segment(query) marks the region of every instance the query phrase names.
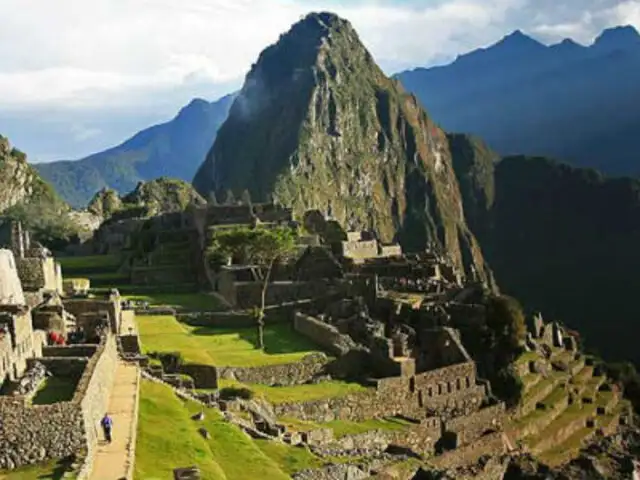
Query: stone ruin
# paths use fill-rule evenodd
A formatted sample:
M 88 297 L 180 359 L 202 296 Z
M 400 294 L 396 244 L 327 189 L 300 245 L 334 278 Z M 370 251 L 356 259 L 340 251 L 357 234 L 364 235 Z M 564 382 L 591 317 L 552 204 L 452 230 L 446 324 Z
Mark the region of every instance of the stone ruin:
M 72 299 L 70 306 L 62 296 L 62 281 L 61 270 L 47 251 L 30 242 L 28 233 L 24 232 L 19 224 L 13 224 L 10 249 L 0 250 L 0 469 L 12 469 L 45 461 L 64 458 L 86 452 L 85 461 L 90 463 L 98 441 L 97 426 L 106 409 L 118 355 L 115 337 L 120 323 L 119 296 L 102 299 Z M 71 398 L 56 403 L 37 405 L 31 403 L 36 393 L 51 377 L 63 378 L 76 387 Z

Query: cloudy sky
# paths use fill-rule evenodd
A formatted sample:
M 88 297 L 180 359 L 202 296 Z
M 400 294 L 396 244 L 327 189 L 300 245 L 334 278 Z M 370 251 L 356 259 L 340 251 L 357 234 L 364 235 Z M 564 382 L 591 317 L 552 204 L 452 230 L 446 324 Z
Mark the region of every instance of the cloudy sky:
M 278 36 L 308 11 L 331 10 L 350 20 L 379 63 L 390 74 L 406 68 L 449 62 L 458 54 L 490 44 L 517 28 L 548 44 L 569 37 L 588 45 L 603 28 L 628 23 L 640 28 L 640 0 L 342 0 L 0 0 L 0 131 L 35 161 L 78 158 L 117 144 L 144 127 L 169 119 L 194 96 L 213 100 L 240 87 L 244 75 L 263 48 L 277 40 Z

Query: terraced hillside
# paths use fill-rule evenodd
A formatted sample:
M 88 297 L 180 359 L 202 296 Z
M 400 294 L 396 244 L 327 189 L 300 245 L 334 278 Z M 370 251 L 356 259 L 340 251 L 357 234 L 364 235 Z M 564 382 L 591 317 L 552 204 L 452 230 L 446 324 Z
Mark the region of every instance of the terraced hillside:
M 571 459 L 592 439 L 599 433 L 607 435 L 613 432 L 621 422 L 625 422 L 631 411 L 631 406 L 614 384 L 609 383 L 602 370 L 592 358 L 562 349 L 554 349 L 548 359 L 535 352 L 526 352 L 516 361 L 516 367 L 524 387 L 522 399 L 507 428 L 509 435 L 521 442 L 523 447 L 551 466 L 559 465 Z

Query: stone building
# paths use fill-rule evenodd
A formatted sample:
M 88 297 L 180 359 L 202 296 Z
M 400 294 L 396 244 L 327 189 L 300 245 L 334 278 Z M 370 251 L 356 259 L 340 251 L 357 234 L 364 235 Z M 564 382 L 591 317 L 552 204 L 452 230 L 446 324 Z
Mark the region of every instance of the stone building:
M 31 312 L 25 300 L 13 255 L 10 250 L 0 250 L 0 384 L 4 384 L 6 380 L 15 381 L 26 371 L 28 359 L 40 356 L 45 335 L 36 335 L 33 328 Z
M 379 242 L 371 232 L 347 232 L 347 239 L 341 242 L 338 249 L 341 256 L 356 263 L 362 263 L 368 260 L 384 258 L 402 257 L 402 249 L 398 244 L 384 245 Z

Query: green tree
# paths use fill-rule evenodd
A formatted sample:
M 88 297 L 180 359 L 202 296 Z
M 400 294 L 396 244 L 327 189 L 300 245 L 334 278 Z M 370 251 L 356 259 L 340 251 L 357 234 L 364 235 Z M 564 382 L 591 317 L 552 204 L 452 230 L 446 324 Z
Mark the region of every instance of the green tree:
M 258 347 L 264 350 L 264 323 L 266 296 L 274 265 L 293 252 L 296 244 L 294 230 L 288 227 L 268 228 L 257 227 L 255 228 L 240 227 L 216 231 L 213 237 L 209 256 L 218 263 L 222 256 L 234 258 L 244 263 L 250 263 L 256 266 L 256 272 L 262 285 L 260 305 L 254 308 L 253 313 L 256 321 L 258 336 Z
M 521 347 L 526 337 L 526 329 L 525 318 L 522 307 L 516 299 L 503 295 L 490 297 L 487 302 L 487 326 L 493 334 L 494 338 L 494 346 L 500 349 L 501 353 L 510 356 L 515 354 Z

